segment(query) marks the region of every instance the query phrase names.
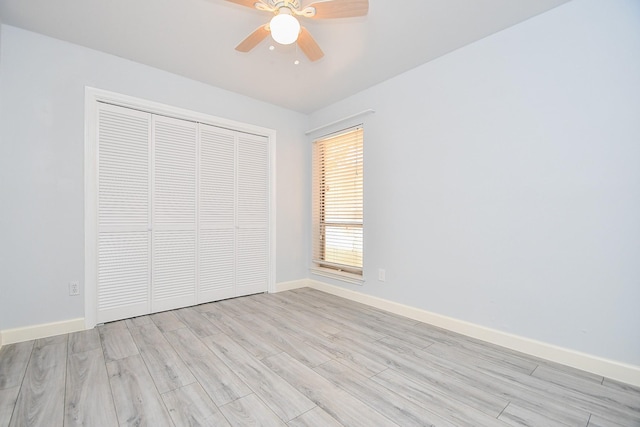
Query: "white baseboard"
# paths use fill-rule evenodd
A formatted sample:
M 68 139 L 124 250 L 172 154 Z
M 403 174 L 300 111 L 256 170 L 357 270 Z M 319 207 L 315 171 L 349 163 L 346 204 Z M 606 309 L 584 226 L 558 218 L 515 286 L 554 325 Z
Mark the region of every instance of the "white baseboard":
M 306 286 L 338 296 L 400 315 L 458 333 L 527 354 L 599 375 L 608 378 L 636 386 L 640 386 L 640 366 L 631 365 L 603 358 L 497 330 L 409 306 L 314 280 L 309 279 L 289 283 L 299 282 L 304 283 L 301 287 Z M 296 289 L 291 287 L 287 289 Z
M 426 323 L 468 336 L 547 360 L 572 367 L 636 386 L 640 386 L 640 367 L 611 360 L 508 333 L 431 312 L 315 280 L 304 279 L 276 284 L 276 293 L 304 287 L 309 287 Z M 0 346 L 35 339 L 85 330 L 85 318 L 69 320 L 0 331 Z
M 3 345 L 21 342 L 63 334 L 85 330 L 85 318 L 78 318 L 64 321 L 56 322 L 25 327 L 5 330 L 0 331 L 0 341 Z
M 0 330 L 0 346 L 15 343 L 21 342 L 63 334 L 80 331 L 86 329 L 84 317 L 63 321 L 4 330 Z M 275 292 L 279 292 L 309 286 L 308 279 L 277 283 Z
M 310 287 L 311 286 L 308 279 L 301 279 L 303 280 L 298 280 L 286 282 L 277 283 L 275 293 L 295 289 L 306 287 Z

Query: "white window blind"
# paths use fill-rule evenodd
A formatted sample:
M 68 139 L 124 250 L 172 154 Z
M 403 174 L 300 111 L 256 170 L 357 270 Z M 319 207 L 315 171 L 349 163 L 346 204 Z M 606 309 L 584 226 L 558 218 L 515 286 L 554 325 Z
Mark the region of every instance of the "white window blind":
M 317 266 L 362 275 L 363 257 L 363 127 L 356 127 L 313 141 L 313 261 Z

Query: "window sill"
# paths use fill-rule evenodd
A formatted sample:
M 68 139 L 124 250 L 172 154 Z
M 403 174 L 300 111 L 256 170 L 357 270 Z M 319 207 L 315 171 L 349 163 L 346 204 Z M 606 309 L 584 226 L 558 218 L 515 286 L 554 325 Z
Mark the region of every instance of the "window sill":
M 310 272 L 313 274 L 338 280 L 348 283 L 358 285 L 363 285 L 365 281 L 364 277 L 360 275 L 355 274 L 316 266 L 310 268 Z

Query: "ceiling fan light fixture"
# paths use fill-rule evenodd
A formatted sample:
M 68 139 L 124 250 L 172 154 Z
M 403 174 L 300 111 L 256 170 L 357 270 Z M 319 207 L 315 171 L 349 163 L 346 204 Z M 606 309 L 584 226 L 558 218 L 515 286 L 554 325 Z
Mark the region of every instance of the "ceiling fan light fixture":
M 291 15 L 291 11 L 287 8 L 282 8 L 279 14 L 273 17 L 270 22 L 270 29 L 272 37 L 278 44 L 288 45 L 294 43 L 298 38 L 300 31 L 300 23 L 295 17 Z
M 240 52 L 249 52 L 259 44 L 270 34 L 275 42 L 285 45 L 289 45 L 297 42 L 298 47 L 312 63 L 323 58 L 324 53 L 309 31 L 298 22 L 298 17 L 316 20 L 365 16 L 369 10 L 369 0 L 226 0 L 226 1 L 262 11 L 274 14 L 269 24 L 260 26 L 246 37 L 235 49 Z

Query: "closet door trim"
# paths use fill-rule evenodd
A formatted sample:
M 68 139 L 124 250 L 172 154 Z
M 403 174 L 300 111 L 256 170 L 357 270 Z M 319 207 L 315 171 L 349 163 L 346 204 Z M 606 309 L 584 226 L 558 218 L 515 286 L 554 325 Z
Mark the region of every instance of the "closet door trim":
M 164 104 L 90 87 L 85 87 L 85 207 L 85 284 L 84 288 L 85 300 L 85 328 L 92 329 L 97 323 L 97 242 L 98 226 L 97 222 L 98 210 L 97 177 L 97 149 L 98 107 L 99 103 L 110 104 L 142 111 L 148 113 L 210 125 L 239 132 L 266 137 L 268 141 L 269 159 L 269 228 L 269 269 L 268 292 L 275 292 L 275 237 L 276 233 L 275 202 L 276 198 L 275 187 L 275 159 L 276 131 L 271 129 L 200 113 Z

